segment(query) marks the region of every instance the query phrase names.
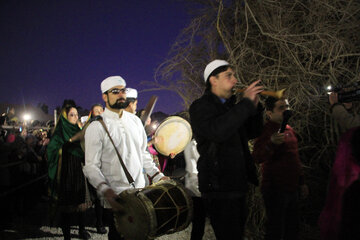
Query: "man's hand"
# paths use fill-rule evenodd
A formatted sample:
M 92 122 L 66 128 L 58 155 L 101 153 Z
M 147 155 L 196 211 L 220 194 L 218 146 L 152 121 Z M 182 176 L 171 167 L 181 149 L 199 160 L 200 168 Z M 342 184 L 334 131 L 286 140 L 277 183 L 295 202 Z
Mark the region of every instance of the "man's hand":
M 152 136 L 152 138 L 149 142 L 148 140 L 148 146 L 150 146 L 154 144 L 158 143 L 159 139 L 158 141 L 158 137 Z
M 247 87 L 244 92 L 243 95 L 244 98 L 247 98 L 254 102 L 255 106 L 258 104 L 259 100 L 258 94 L 263 91 L 263 86 L 255 86 L 262 80 L 258 80 L 254 82 Z
M 167 176 L 163 176 L 163 177 L 159 179 L 161 180 L 169 180 L 171 179 Z
M 278 145 L 282 144 L 284 141 L 284 137 L 285 137 L 284 133 L 277 133 L 277 132 L 273 134 L 270 139 L 273 144 Z
M 124 212 L 124 207 L 115 200 L 119 198 L 119 196 L 110 188 L 104 192 L 104 196 L 106 200 L 107 200 L 111 207 L 112 207 L 113 211 L 117 211 Z

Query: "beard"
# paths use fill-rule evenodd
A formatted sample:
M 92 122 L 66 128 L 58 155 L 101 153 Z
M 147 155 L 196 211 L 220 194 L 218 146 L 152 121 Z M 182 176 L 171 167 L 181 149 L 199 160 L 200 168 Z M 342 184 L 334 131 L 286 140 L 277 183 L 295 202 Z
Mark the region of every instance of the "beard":
M 117 100 L 114 104 L 110 104 L 109 100 L 108 102 L 108 106 L 109 104 L 110 108 L 117 109 L 123 109 L 127 107 L 127 104 L 124 98 L 121 98 Z M 125 102 L 121 102 L 122 99 Z

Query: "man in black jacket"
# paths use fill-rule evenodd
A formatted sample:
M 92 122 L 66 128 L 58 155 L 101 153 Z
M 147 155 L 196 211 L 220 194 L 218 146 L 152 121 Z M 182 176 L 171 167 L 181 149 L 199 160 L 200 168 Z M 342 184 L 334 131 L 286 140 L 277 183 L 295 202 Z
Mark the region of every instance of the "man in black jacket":
M 261 132 L 263 124 L 262 106 L 259 102 L 258 94 L 263 90 L 263 86 L 257 86 L 260 80 L 253 82 L 243 93 L 243 98 L 236 104 L 236 98 L 233 94 L 233 89 L 237 81 L 232 68 L 229 63 L 223 60 L 214 60 L 207 65 L 204 72 L 204 77 L 206 84 L 205 94 L 191 104 L 190 111 L 191 124 L 197 144 L 197 148 L 200 155 L 198 162 L 198 168 L 199 188 L 210 218 L 217 239 L 243 239 L 245 222 L 247 217 L 246 196 L 249 182 L 258 184 L 255 167 L 248 148 L 248 140 L 257 137 Z

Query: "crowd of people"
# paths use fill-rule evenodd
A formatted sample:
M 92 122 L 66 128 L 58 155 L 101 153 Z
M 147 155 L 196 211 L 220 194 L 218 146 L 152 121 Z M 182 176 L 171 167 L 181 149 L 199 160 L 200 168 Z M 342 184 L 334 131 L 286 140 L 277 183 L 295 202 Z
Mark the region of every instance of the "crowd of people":
M 260 186 L 266 213 L 265 240 L 299 240 L 299 199 L 309 196 L 309 189 L 306 183 L 299 154 L 296 132 L 287 123 L 284 116 L 289 112 L 289 101 L 284 97 L 268 96 L 263 105 L 258 96 L 264 90 L 260 80 L 254 82 L 245 89 L 240 100 L 232 92 L 237 82 L 233 67 L 225 60 L 214 60 L 207 65 L 204 72 L 205 93 L 191 104 L 189 111 L 193 137 L 184 150 L 185 185 L 193 200 L 192 240 L 203 239 L 205 219 L 208 216 L 217 239 L 243 239 L 248 212 L 247 204 L 248 183 Z M 132 88 L 126 88 L 127 82 L 120 76 L 112 76 L 103 80 L 100 85 L 101 94 L 105 107 L 100 103 L 92 106 L 89 116 L 80 119 L 75 102 L 71 100 L 64 101 L 58 121 L 51 131 L 40 129 L 32 131 L 2 130 L 1 140 L 2 158 L 2 164 L 18 162 L 16 167 L 1 168 L 1 187 L 5 192 L 20 181 L 19 176 L 25 181 L 44 175 L 48 176 L 32 186 L 31 191 L 38 191 L 40 196 L 47 196 L 54 212 L 60 212 L 64 239 L 70 239 L 70 220 L 76 218 L 79 228 L 79 238 L 88 240 L 91 236 L 85 229 L 85 213 L 93 206 L 95 210 L 97 233 L 108 234 L 108 239 L 125 239 L 118 230 L 114 221 L 114 214 L 126 212 L 120 196 L 122 192 L 136 188 L 143 188 L 150 184 L 169 179 L 170 172 L 166 165 L 177 155 L 161 156 L 154 146 L 157 140 L 148 126 L 152 119 L 143 119 L 144 111 L 137 111 L 138 92 Z M 344 134 L 340 141 L 332 172 L 326 204 L 319 220 L 322 239 L 357 239 L 360 223 L 358 204 L 360 180 L 359 150 L 360 136 L 360 116 L 349 112 L 352 103 L 339 103 L 336 93 L 330 93 L 329 98 L 331 115 L 339 123 Z M 256 165 L 260 166 L 262 176 L 259 184 Z M 248 142 L 255 138 L 253 151 L 249 150 Z
M 11 108 L 8 115 L 2 116 L 3 124 L 0 128 L 1 132 L 0 141 L 0 183 L 1 195 L 0 200 L 1 202 L 0 207 L 2 213 L 0 217 L 1 226 L 11 224 L 14 214 L 26 214 L 40 199 L 47 200 L 47 172 L 46 149 L 50 141 L 49 125 L 37 123 L 29 129 L 21 125 L 17 125 L 19 120 L 15 114 L 15 110 Z

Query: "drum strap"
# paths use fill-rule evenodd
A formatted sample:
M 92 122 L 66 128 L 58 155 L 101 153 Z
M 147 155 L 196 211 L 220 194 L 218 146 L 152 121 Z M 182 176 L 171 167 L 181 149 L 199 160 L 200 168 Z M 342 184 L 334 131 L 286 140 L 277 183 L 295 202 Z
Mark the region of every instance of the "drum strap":
M 128 171 L 114 143 L 112 138 L 111 137 L 109 132 L 102 118 L 99 118 L 95 120 L 98 120 L 100 122 L 107 134 L 111 142 L 115 149 L 117 155 L 122 166 L 128 181 L 129 181 L 130 185 L 134 187 L 132 188 L 135 188 L 135 182 Z

